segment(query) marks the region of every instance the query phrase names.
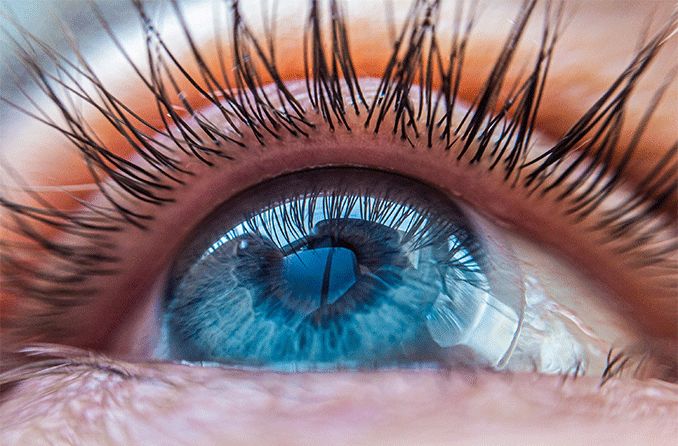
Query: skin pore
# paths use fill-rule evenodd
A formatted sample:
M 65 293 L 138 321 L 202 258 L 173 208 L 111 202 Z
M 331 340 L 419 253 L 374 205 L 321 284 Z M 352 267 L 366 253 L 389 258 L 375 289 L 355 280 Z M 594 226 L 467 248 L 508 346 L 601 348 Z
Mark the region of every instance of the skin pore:
M 29 379 L 4 395 L 0 415 L 9 443 L 37 438 L 47 441 L 105 444 L 167 442 L 208 444 L 239 443 L 377 443 L 474 444 L 481 440 L 489 444 L 555 444 L 592 443 L 639 444 L 669 444 L 678 432 L 674 420 L 678 415 L 678 391 L 673 384 L 655 380 L 618 379 L 600 389 L 597 376 L 572 380 L 528 374 L 502 375 L 479 371 L 442 373 L 405 371 L 285 375 L 160 364 L 149 365 L 103 360 L 91 367 L 91 359 L 77 353 L 63 372 Z M 568 5 L 568 24 L 560 40 L 536 127 L 548 138 L 557 140 L 623 70 L 648 24 L 648 17 L 669 17 L 672 2 L 630 2 L 604 1 Z M 28 184 L 46 186 L 90 183 L 76 152 L 57 145 L 51 135 L 37 130 L 34 121 L 18 118 L 3 141 L 3 158 L 22 168 L 21 175 Z M 460 94 L 468 102 L 476 96 L 505 39 L 508 18 L 515 17 L 520 2 L 488 2 L 474 28 Z M 375 34 L 374 17 L 383 17 L 382 2 L 349 3 L 351 48 L 359 76 L 379 77 L 389 51 L 386 37 L 381 52 Z M 676 139 L 676 89 L 673 83 L 654 114 L 633 163 L 625 174 L 638 184 Z M 620 138 L 621 148 L 633 137 L 634 124 L 641 120 L 648 103 L 673 67 L 676 45 L 675 36 L 638 85 L 627 109 L 627 125 Z M 670 343 L 676 336 L 675 295 L 651 302 L 627 300 L 638 323 L 652 337 Z M 123 69 L 102 73 L 103 82 L 134 110 L 149 109 L 141 90 Z M 252 162 L 240 165 L 240 177 L 232 173 L 231 183 L 239 185 L 220 190 L 235 193 L 244 181 L 254 182 L 283 172 L 267 171 L 263 150 Z M 281 34 L 279 53 L 297 54 L 303 21 L 279 19 L 277 32 Z M 389 140 L 372 139 L 357 125 L 353 133 L 339 136 L 345 146 L 389 144 Z M 527 57 L 537 44 L 542 22 L 531 20 L 525 41 L 516 58 Z M 290 80 L 303 78 L 301 61 L 281 58 L 279 70 Z M 642 289 L 649 285 L 628 272 L 603 268 L 595 274 L 630 277 L 624 284 Z M 307 2 L 299 1 L 279 6 L 280 13 L 303 17 Z M 80 336 L 92 340 L 102 320 L 90 317 L 90 325 L 81 325 Z M 282 165 L 293 171 L 302 158 L 291 149 Z M 407 1 L 392 1 L 396 18 L 407 10 Z M 121 142 L 100 123 L 107 146 Z M 176 223 L 185 211 L 165 214 L 164 221 Z M 332 139 L 323 133 L 312 142 L 319 145 Z M 373 164 L 390 161 L 385 157 L 374 155 Z M 615 263 L 599 256 L 593 264 Z M 330 162 L 329 158 L 316 160 L 309 167 Z M 435 163 L 421 164 L 420 170 L 433 169 Z M 444 12 L 439 27 L 451 22 Z M 7 297 L 2 307 L 11 309 L 11 298 Z M 124 287 L 114 292 L 134 294 Z M 203 190 L 215 189 L 204 180 Z M 99 307 L 90 315 L 107 313 Z M 100 343 L 81 341 L 82 347 Z M 416 155 L 411 156 L 409 165 L 415 166 Z M 295 146 L 303 154 L 304 144 Z M 138 273 L 156 274 L 150 269 Z

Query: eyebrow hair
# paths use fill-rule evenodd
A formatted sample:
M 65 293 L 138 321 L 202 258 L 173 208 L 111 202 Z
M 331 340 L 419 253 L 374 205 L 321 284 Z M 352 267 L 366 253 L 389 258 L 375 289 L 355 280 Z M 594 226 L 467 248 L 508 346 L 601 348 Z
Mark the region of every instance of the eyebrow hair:
M 0 204 L 10 212 L 15 230 L 64 265 L 63 271 L 33 271 L 32 278 L 21 274 L 31 267 L 21 256 L 3 256 L 17 294 L 49 305 L 35 320 L 54 323 L 54 316 L 81 297 L 96 294 L 83 277 L 112 275 L 119 260 L 107 236 L 133 226 L 146 229 L 152 224 L 153 214 L 139 214 L 116 197 L 160 205 L 172 202 L 171 190 L 184 182 L 182 166 L 172 156 L 182 150 L 208 165 L 216 158 L 229 158 L 227 147 L 242 144 L 243 129 L 263 144 L 282 135 L 304 136 L 316 125 L 287 88 L 276 67 L 275 42 L 270 31 L 259 37 L 245 22 L 236 1 L 229 10 L 234 52 L 231 65 L 240 68 L 231 76 L 209 69 L 195 44 L 190 54 L 200 67 L 199 77 L 191 76 L 164 41 L 141 1 L 133 2 L 148 39 L 150 75 L 133 65 L 158 103 L 162 124 L 152 124 L 130 109 L 102 85 L 85 59 L 74 47 L 79 66 L 16 23 L 26 41 L 12 40 L 18 55 L 41 88 L 61 110 L 65 124 L 59 124 L 39 108 L 33 112 L 6 98 L 0 99 L 64 134 L 90 165 L 93 178 L 111 206 L 104 210 L 92 207 L 82 214 L 55 208 L 28 189 L 41 206 L 29 206 L 0 196 Z M 351 56 L 345 17 L 338 2 L 329 2 L 334 11 L 327 25 L 313 0 L 305 39 L 310 55 L 304 52 L 308 95 L 323 124 L 331 129 L 348 128 L 346 116 L 352 109 L 364 113 L 366 127 L 374 132 L 389 130 L 411 144 L 423 140 L 428 147 L 439 144 L 470 164 L 490 159 L 492 169 L 503 170 L 505 182 L 544 194 L 554 189 L 567 214 L 583 220 L 597 210 L 618 184 L 647 122 L 641 122 L 620 163 L 610 159 L 612 144 L 622 128 L 625 107 L 639 76 L 645 71 L 676 26 L 675 15 L 640 47 L 625 71 L 554 147 L 534 158 L 529 158 L 530 141 L 554 47 L 561 29 L 562 9 L 546 9 L 540 47 L 531 72 L 509 89 L 508 98 L 500 100 L 508 70 L 536 2 L 526 0 L 480 93 L 457 127 L 452 115 L 464 58 L 463 51 L 471 32 L 470 22 L 453 31 L 454 41 L 450 55 L 440 53 L 435 23 L 440 3 L 436 1 L 415 1 L 398 35 L 374 102 L 365 102 Z M 606 212 L 596 229 L 618 239 L 624 234 L 629 240 L 620 250 L 646 265 L 663 264 L 675 248 L 637 244 L 647 237 L 645 225 L 675 194 L 673 167 L 678 147 L 672 146 L 647 181 L 648 191 L 641 190 L 621 208 L 635 211 L 631 216 L 616 210 Z M 151 168 L 134 165 L 102 144 L 70 102 L 75 97 L 92 106 L 118 130 Z M 197 119 L 197 126 L 176 110 L 174 96 L 191 116 L 201 118 L 177 85 L 182 75 L 201 96 L 219 109 L 231 128 L 217 128 L 213 123 Z M 42 235 L 33 225 L 45 225 L 78 236 L 79 244 L 63 244 Z M 172 9 L 190 43 L 191 35 L 178 4 L 172 1 Z M 56 62 L 55 73 L 35 61 L 39 50 Z M 98 91 L 92 95 L 72 82 L 80 75 Z M 662 86 L 648 108 L 648 119 L 667 88 Z M 115 35 L 94 6 L 103 30 L 115 41 Z M 395 116 L 393 128 L 383 130 L 386 116 Z M 167 136 L 170 143 L 153 140 L 149 132 Z M 266 90 L 268 77 L 273 80 L 274 89 Z M 436 90 L 433 79 L 440 78 L 441 88 Z M 579 156 L 583 144 L 588 157 Z M 63 322 L 50 328 L 67 328 Z

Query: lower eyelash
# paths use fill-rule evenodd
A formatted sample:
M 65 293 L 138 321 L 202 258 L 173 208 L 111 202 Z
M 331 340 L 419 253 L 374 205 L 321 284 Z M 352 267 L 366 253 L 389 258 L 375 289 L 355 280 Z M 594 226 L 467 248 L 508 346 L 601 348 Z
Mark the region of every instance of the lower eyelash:
M 105 355 L 73 347 L 46 343 L 25 345 L 10 358 L 6 358 L 0 373 L 0 396 L 14 386 L 32 379 L 63 374 L 68 375 L 89 371 L 99 371 L 122 379 L 161 380 L 163 375 L 155 373 L 152 376 L 134 364 L 109 358 Z M 647 373 L 648 369 L 652 369 L 652 376 L 656 376 L 657 371 L 653 369 L 657 364 L 650 364 L 651 360 L 644 354 L 635 354 L 611 348 L 607 356 L 607 363 L 600 377 L 599 388 L 602 388 L 614 379 L 625 378 L 635 378 L 642 379 Z M 562 372 L 562 383 L 582 377 L 586 372 L 582 369 L 578 368 L 573 371 Z M 667 374 L 661 378 L 670 382 L 676 382 L 676 376 Z M 229 366 L 211 363 L 210 366 L 228 369 Z M 509 375 L 515 372 L 504 370 L 500 374 Z M 181 364 L 194 365 L 194 363 L 181 361 Z M 473 373 L 473 369 L 467 368 L 466 373 Z
M 76 212 L 56 208 L 26 185 L 26 193 L 39 204 L 31 206 L 0 196 L 0 205 L 10 212 L 10 230 L 19 233 L 26 243 L 2 241 L 5 288 L 20 295 L 49 304 L 50 311 L 59 312 L 62 306 L 76 305 L 96 291 L 87 287 L 86 277 L 115 274 L 118 261 L 108 235 L 131 226 L 149 228 L 154 215 L 135 213 L 133 204 L 140 201 L 161 205 L 172 202 L 172 191 L 183 184 L 191 173 L 173 156 L 182 151 L 211 166 L 217 158 L 230 159 L 229 150 L 242 150 L 244 132 L 249 132 L 261 144 L 284 135 L 303 138 L 321 124 L 334 131 L 350 130 L 347 113 L 363 115 L 365 128 L 376 133 L 388 130 L 413 146 L 441 146 L 469 164 L 489 161 L 489 169 L 501 169 L 508 184 L 543 196 L 557 193 L 565 214 L 588 224 L 581 229 L 601 232 L 610 240 L 626 240 L 619 250 L 641 265 L 665 268 L 676 246 L 638 242 L 652 236 L 645 227 L 674 201 L 678 143 L 670 148 L 631 198 L 615 210 L 602 210 L 602 205 L 620 183 L 654 110 L 676 74 L 671 72 L 650 103 L 620 161 L 612 161 L 611 154 L 623 123 L 625 107 L 637 83 L 676 26 L 676 13 L 637 52 L 625 71 L 553 147 L 539 155 L 531 155 L 531 140 L 556 42 L 563 29 L 563 7 L 546 5 L 540 47 L 530 73 L 508 89 L 504 82 L 527 23 L 534 13 L 536 1 L 525 2 L 482 89 L 457 128 L 452 123 L 465 58 L 476 10 L 462 3 L 457 8 L 450 55 L 441 53 L 436 23 L 440 14 L 439 0 L 415 0 L 395 41 L 374 100 L 366 101 L 353 61 L 343 8 L 338 0 L 329 0 L 329 28 L 318 2 L 311 0 L 303 53 L 307 90 L 313 110 L 305 110 L 287 88 L 276 67 L 275 36 L 269 26 L 264 36 L 256 36 L 242 17 L 238 0 L 229 8 L 229 33 L 234 50 L 230 62 L 220 46 L 217 52 L 222 60 L 219 72 L 209 69 L 195 43 L 178 2 L 171 1 L 173 15 L 179 20 L 200 73 L 193 77 L 164 41 L 141 0 L 132 1 L 147 35 L 148 75 L 132 62 L 96 5 L 91 6 L 100 24 L 155 98 L 161 127 L 144 120 L 105 87 L 74 44 L 75 64 L 12 19 L 22 41 L 6 33 L 29 76 L 62 114 L 63 123 L 57 123 L 19 83 L 17 88 L 35 109 L 25 108 L 9 97 L 0 97 L 4 103 L 61 132 L 82 155 L 99 190 L 107 199 L 109 207 L 93 207 L 74 197 L 74 203 L 86 209 Z M 74 105 L 76 99 L 92 106 L 115 127 L 147 165 L 141 166 L 123 159 L 104 146 Z M 180 79 L 187 80 L 202 99 L 219 108 L 229 128 L 219 128 L 201 115 L 178 86 Z M 59 233 L 75 234 L 80 242 L 64 245 L 42 235 L 37 228 L 46 226 Z M 35 269 L 35 246 L 57 266 L 48 271 Z M 44 55 L 53 65 L 53 72 L 38 60 Z M 393 118 L 393 127 L 385 128 L 385 117 Z M 161 142 L 150 134 L 164 135 L 169 142 Z M 593 212 L 601 211 L 600 217 L 590 222 Z M 14 179 L 18 174 L 2 165 Z M 187 115 L 197 122 L 189 125 Z

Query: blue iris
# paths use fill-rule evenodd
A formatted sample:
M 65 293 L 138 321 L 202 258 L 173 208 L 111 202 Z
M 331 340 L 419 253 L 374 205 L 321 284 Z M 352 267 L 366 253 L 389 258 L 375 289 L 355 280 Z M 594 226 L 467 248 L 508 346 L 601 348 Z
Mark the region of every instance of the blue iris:
M 385 174 L 369 174 L 370 181 L 364 181 L 365 174 L 353 172 L 349 175 L 329 172 L 280 178 L 245 194 L 207 220 L 176 269 L 166 300 L 164 329 L 171 358 L 293 370 L 396 366 L 440 362 L 447 354 L 431 334 L 432 310 L 453 304 L 465 308 L 444 329 L 461 331 L 475 318 L 476 301 L 461 302 L 456 296 L 470 296 L 469 289 L 481 289 L 487 285 L 478 260 L 480 250 L 470 227 L 458 208 L 419 184 Z

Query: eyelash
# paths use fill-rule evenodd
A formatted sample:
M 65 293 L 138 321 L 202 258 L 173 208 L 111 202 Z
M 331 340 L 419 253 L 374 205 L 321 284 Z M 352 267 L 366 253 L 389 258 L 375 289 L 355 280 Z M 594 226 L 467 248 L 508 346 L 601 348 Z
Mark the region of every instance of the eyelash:
M 55 122 L 17 81 L 17 89 L 36 110 L 31 111 L 10 98 L 0 97 L 7 105 L 62 133 L 83 156 L 98 190 L 107 198 L 109 208 L 95 207 L 73 197 L 73 204 L 85 207 L 82 213 L 55 207 L 26 186 L 25 191 L 38 205 L 28 205 L 0 196 L 0 205 L 9 211 L 13 230 L 23 237 L 25 244 L 2 240 L 5 288 L 12 293 L 48 305 L 45 313 L 32 316 L 55 337 L 63 326 L 53 318 L 64 306 L 78 305 L 97 291 L 87 285 L 88 276 L 114 275 L 119 261 L 108 235 L 131 226 L 148 229 L 154 215 L 136 213 L 128 203 L 142 201 L 161 206 L 172 202 L 172 191 L 186 182 L 192 174 L 171 155 L 179 150 L 211 166 L 215 158 L 232 159 L 227 150 L 245 150 L 243 131 L 251 133 L 260 145 L 283 136 L 306 138 L 318 125 L 287 89 L 276 67 L 273 16 L 263 37 L 257 37 L 240 16 L 239 3 L 232 1 L 229 19 L 233 59 L 229 65 L 221 47 L 216 50 L 221 60 L 219 73 L 206 67 L 176 0 L 170 3 L 192 49 L 191 55 L 201 70 L 193 78 L 160 36 L 141 1 L 132 0 L 147 37 L 148 77 L 132 62 L 96 5 L 91 6 L 105 31 L 155 98 L 161 127 L 150 124 L 114 96 L 96 76 L 74 43 L 72 49 L 79 63 L 73 63 L 11 19 L 23 42 L 6 33 L 29 76 L 61 113 L 65 124 Z M 530 143 L 554 48 L 563 27 L 563 8 L 546 6 L 541 44 L 531 73 L 507 90 L 504 82 L 523 29 L 533 13 L 536 1 L 526 1 L 482 89 L 457 128 L 452 127 L 452 113 L 459 94 L 459 83 L 476 12 L 461 5 L 456 12 L 451 54 L 442 54 L 436 29 L 440 3 L 434 0 L 415 0 L 393 45 L 393 50 L 373 102 L 366 101 L 352 58 L 344 11 L 337 0 L 329 0 L 331 40 L 327 46 L 327 25 L 317 1 L 309 0 L 310 12 L 303 40 L 305 77 L 310 103 L 326 127 L 332 131 L 351 131 L 346 114 L 364 115 L 365 130 L 384 132 L 385 116 L 395 117 L 391 132 L 413 147 L 440 145 L 471 165 L 488 159 L 490 170 L 503 169 L 505 183 L 543 197 L 550 193 L 584 230 L 599 231 L 609 240 L 626 240 L 618 249 L 638 264 L 663 267 L 675 249 L 664 244 L 639 243 L 649 222 L 661 225 L 660 212 L 674 202 L 678 144 L 674 144 L 626 202 L 615 210 L 605 210 L 595 222 L 590 217 L 620 183 L 651 115 L 676 73 L 669 75 L 649 105 L 620 161 L 614 163 L 610 156 L 622 126 L 626 104 L 636 84 L 675 27 L 675 16 L 640 48 L 626 70 L 554 146 L 541 155 L 530 157 Z M 105 147 L 77 110 L 73 98 L 95 107 L 148 165 L 132 164 Z M 173 69 L 205 100 L 220 109 L 230 128 L 220 129 L 196 112 L 197 106 L 185 98 Z M 36 226 L 48 226 L 58 233 L 78 236 L 79 243 L 64 244 L 42 235 Z M 46 251 L 57 266 L 49 270 L 35 268 L 35 263 Z M 39 62 L 40 52 L 54 64 L 53 73 Z M 174 147 L 148 136 L 149 132 L 167 137 Z M 90 95 L 77 78 L 82 77 L 96 92 Z M 197 126 L 189 124 L 179 110 L 197 121 Z M 229 67 L 238 67 L 231 78 L 225 74 Z M 441 89 L 434 89 L 434 80 L 440 80 Z M 19 178 L 7 165 L 6 172 Z M 205 139 L 218 148 L 207 147 Z M 507 100 L 499 100 L 508 91 Z
M 156 380 L 160 379 L 158 375 L 146 376 L 147 370 L 139 369 L 133 364 L 111 358 L 103 354 L 57 344 L 39 343 L 26 346 L 13 353 L 12 357 L 6 359 L 7 364 L 15 365 L 0 375 L 0 394 L 14 385 L 41 376 L 53 376 L 61 374 L 70 375 L 97 371 L 124 379 L 147 380 Z M 615 378 L 626 377 L 642 377 L 646 367 L 651 362 L 647 355 L 631 354 L 611 348 L 606 358 L 606 364 L 600 378 L 598 386 L 601 390 L 609 382 Z M 584 370 L 577 367 L 574 371 L 562 373 L 562 383 L 584 376 Z M 671 381 L 675 383 L 675 377 L 667 374 Z M 467 372 L 473 373 L 475 369 L 468 369 Z M 501 373 L 512 373 L 505 371 Z

